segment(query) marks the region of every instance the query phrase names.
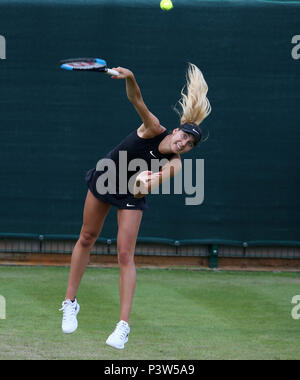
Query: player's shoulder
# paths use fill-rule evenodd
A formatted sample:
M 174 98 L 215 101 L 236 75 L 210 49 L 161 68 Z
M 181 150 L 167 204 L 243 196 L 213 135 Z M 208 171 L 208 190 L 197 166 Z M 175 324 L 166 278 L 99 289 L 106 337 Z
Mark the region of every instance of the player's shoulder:
M 137 130 L 137 133 L 140 138 L 149 139 L 149 138 L 153 138 L 165 132 L 166 130 L 165 126 L 164 128 L 160 123 L 151 128 L 146 128 L 143 123 Z

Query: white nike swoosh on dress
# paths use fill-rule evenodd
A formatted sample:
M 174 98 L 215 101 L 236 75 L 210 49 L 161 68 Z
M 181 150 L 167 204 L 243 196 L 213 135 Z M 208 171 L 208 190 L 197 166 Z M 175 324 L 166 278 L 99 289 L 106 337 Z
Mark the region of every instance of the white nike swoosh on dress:
M 158 158 L 153 154 L 153 151 L 150 151 L 150 153 L 154 158 Z

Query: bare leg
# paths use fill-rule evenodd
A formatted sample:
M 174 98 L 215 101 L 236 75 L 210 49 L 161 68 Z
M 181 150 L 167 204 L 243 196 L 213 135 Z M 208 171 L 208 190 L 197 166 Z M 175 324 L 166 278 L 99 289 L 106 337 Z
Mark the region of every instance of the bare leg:
M 73 300 L 75 297 L 81 280 L 89 260 L 89 254 L 101 231 L 106 217 L 111 205 L 102 202 L 94 197 L 92 193 L 88 191 L 85 203 L 83 217 L 83 223 L 79 239 L 74 247 L 71 260 L 71 266 L 68 284 L 65 299 L 69 299 Z
M 129 319 L 136 283 L 136 271 L 134 259 L 134 255 L 136 242 L 140 225 L 142 219 L 143 211 L 139 210 L 122 210 L 118 209 L 118 234 L 117 238 L 118 252 L 118 259 L 120 267 L 120 278 L 119 282 L 120 300 L 120 320 L 123 320 L 129 323 Z

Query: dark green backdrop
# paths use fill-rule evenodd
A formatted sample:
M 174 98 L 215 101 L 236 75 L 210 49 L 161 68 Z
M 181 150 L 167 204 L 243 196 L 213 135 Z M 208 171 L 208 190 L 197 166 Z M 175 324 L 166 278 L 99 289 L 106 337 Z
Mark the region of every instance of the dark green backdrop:
M 300 204 L 299 200 L 300 86 L 300 61 L 292 58 L 292 37 L 300 33 L 300 5 L 292 2 L 248 1 L 174 1 L 175 8 L 169 12 L 160 11 L 159 0 L 131 1 L 74 1 L 0 1 L 0 32 L 7 40 L 7 59 L 0 61 L 0 232 L 77 234 L 80 230 L 83 203 L 87 189 L 84 180 L 85 172 L 141 122 L 125 96 L 125 83 L 102 75 L 64 72 L 58 68 L 58 61 L 63 58 L 82 56 L 99 56 L 107 59 L 111 66 L 124 66 L 133 70 L 142 90 L 146 104 L 168 129 L 176 128 L 179 119 L 172 108 L 180 97 L 180 91 L 185 81 L 186 62 L 193 62 L 202 69 L 209 85 L 209 97 L 214 111 L 204 124 L 210 131 L 210 139 L 185 158 L 203 158 L 205 162 L 205 202 L 198 206 L 184 206 L 184 196 L 150 196 L 150 208 L 145 213 L 140 235 L 178 239 L 211 238 L 246 240 L 256 239 L 281 240 L 299 240 Z M 111 211 L 102 235 L 113 238 L 116 233 L 116 211 Z

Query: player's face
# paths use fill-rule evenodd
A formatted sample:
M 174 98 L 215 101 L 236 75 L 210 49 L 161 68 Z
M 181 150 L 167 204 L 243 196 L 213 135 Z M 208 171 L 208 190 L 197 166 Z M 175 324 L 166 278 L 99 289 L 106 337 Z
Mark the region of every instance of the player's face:
M 181 130 L 177 128 L 173 130 L 171 141 L 171 148 L 172 152 L 179 154 L 182 154 L 187 152 L 193 149 L 194 145 L 195 139 L 193 135 Z

